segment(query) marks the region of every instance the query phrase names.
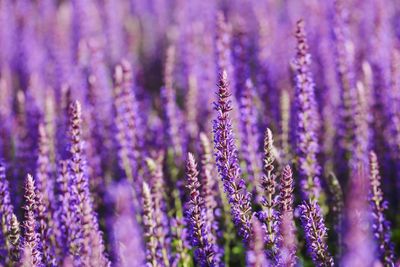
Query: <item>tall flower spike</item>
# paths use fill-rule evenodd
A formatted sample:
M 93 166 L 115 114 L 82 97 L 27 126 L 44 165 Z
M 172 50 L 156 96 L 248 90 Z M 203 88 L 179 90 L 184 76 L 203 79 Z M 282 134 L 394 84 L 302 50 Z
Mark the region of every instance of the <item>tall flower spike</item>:
M 215 156 L 219 174 L 224 186 L 224 190 L 228 197 L 229 202 L 231 206 L 231 213 L 233 221 L 240 235 L 247 244 L 251 231 L 251 222 L 252 210 L 250 201 L 251 195 L 247 190 L 244 180 L 240 177 L 241 175 L 237 157 L 237 150 L 235 145 L 235 141 L 233 133 L 231 120 L 229 114 L 232 109 L 230 97 L 231 95 L 228 84 L 227 75 L 226 71 L 223 71 L 219 78 L 218 89 L 218 101 L 214 103 L 218 115 L 213 125 L 214 138 Z
M 368 93 L 365 87 L 362 82 L 357 82 L 357 100 L 356 105 L 354 108 L 355 129 L 354 130 L 355 136 L 353 141 L 352 155 L 349 161 L 349 167 L 351 172 L 356 171 L 359 164 L 367 165 L 368 161 L 368 152 L 370 136 L 370 129 L 368 120 L 369 116 L 369 112 Z
M 317 159 L 317 154 L 319 150 L 317 135 L 318 123 L 319 116 L 317 112 L 317 106 L 315 98 L 314 83 L 309 69 L 311 61 L 311 57 L 308 51 L 308 46 L 304 26 L 304 22 L 301 20 L 297 22 L 296 38 L 297 40 L 297 51 L 295 63 L 296 77 L 296 89 L 297 119 L 296 140 L 299 172 L 302 189 L 305 199 L 318 200 L 321 190 L 319 176 L 321 168 Z
M 205 215 L 206 223 L 210 229 L 209 234 L 209 239 L 215 238 L 215 236 L 219 231 L 218 219 L 215 214 L 218 207 L 218 182 L 215 176 L 216 171 L 213 162 L 212 149 L 210 141 L 206 134 L 200 132 L 200 142 L 202 155 L 201 158 L 201 166 L 200 181 L 202 185 L 202 189 L 200 193 L 204 200 Z
M 232 59 L 231 41 L 232 37 L 232 26 L 226 19 L 225 15 L 221 11 L 217 13 L 215 46 L 216 48 L 217 66 L 217 70 L 219 73 L 226 72 L 228 77 L 230 77 L 230 82 L 231 94 L 233 91 L 233 96 L 230 101 L 233 109 L 231 117 L 232 117 L 234 121 L 240 121 L 239 104 L 236 97 L 236 84 Z M 233 132 L 238 135 L 239 132 L 239 125 L 233 125 Z
M 263 175 L 260 182 L 260 187 L 264 190 L 263 197 L 261 201 L 262 206 L 263 210 L 258 213 L 259 220 L 264 224 L 266 247 L 267 245 L 267 252 L 269 259 L 274 262 L 276 261 L 278 234 L 278 209 L 276 197 L 275 192 L 276 194 L 276 176 L 274 173 L 274 168 L 273 164 L 275 159 L 273 153 L 273 138 L 271 130 L 267 128 L 265 135 L 264 144 Z
M 120 124 L 117 124 L 118 134 L 122 137 L 117 139 L 120 143 L 121 150 L 126 149 L 126 154 L 120 154 L 120 159 L 122 163 L 122 166 L 126 173 L 128 179 L 132 181 L 136 181 L 138 172 L 139 165 L 137 164 L 141 161 L 138 160 L 139 154 L 137 150 L 137 122 L 138 118 L 135 114 L 137 110 L 137 103 L 135 94 L 133 92 L 133 72 L 131 64 L 126 60 L 122 60 L 121 63 L 116 66 L 114 73 L 114 81 L 115 85 L 114 89 L 115 97 L 115 103 L 114 103 L 118 119 L 120 120 Z
M 193 247 L 197 247 L 195 251 L 195 256 L 200 266 L 217 266 L 219 259 L 215 257 L 215 247 L 213 243 L 210 243 L 209 234 L 210 229 L 206 223 L 205 219 L 204 200 L 199 192 L 200 184 L 198 178 L 197 164 L 196 163 L 194 157 L 190 152 L 188 155 L 186 169 L 187 180 L 186 187 L 189 193 L 189 198 L 186 209 L 186 215 L 190 231 L 189 235 Z
M 255 217 L 253 217 L 252 220 L 252 233 L 249 245 L 249 247 L 246 253 L 246 258 L 247 266 L 250 267 L 264 267 L 271 266 L 265 256 L 264 247 L 264 232 L 261 225 L 260 221 Z
M 183 124 L 181 111 L 177 105 L 176 100 L 176 93 L 174 89 L 174 79 L 173 77 L 175 65 L 175 47 L 172 45 L 167 48 L 167 56 L 165 64 L 164 78 L 164 82 L 165 86 L 161 90 L 165 115 L 165 119 L 166 127 L 168 135 L 168 141 L 173 150 L 174 155 L 174 159 L 176 163 L 182 163 L 180 162 L 185 152 L 185 127 Z
M 158 266 L 159 264 L 157 258 L 157 241 L 155 237 L 155 230 L 156 224 L 154 218 L 154 205 L 148 184 L 145 182 L 143 182 L 143 217 L 144 235 L 146 243 L 146 262 L 152 266 Z
M 164 157 L 163 153 L 158 156 L 157 160 L 147 159 L 148 168 L 150 172 L 151 190 L 151 194 L 153 202 L 154 208 L 153 208 L 155 224 L 154 234 L 157 238 L 157 253 L 158 261 L 169 267 L 170 258 L 169 251 L 170 253 L 169 233 L 169 224 L 168 217 L 166 213 L 165 200 L 165 189 L 164 176 L 162 168 L 162 164 Z
M 288 164 L 283 170 L 281 175 L 280 184 L 280 193 L 279 197 L 280 213 L 279 231 L 281 238 L 279 244 L 280 246 L 278 260 L 278 266 L 289 266 L 287 267 L 295 266 L 297 261 L 296 254 L 296 240 L 294 219 L 293 210 L 293 203 L 294 199 L 293 195 L 294 185 L 292 170 Z
M 77 208 L 80 216 L 81 229 L 80 230 L 82 235 L 81 252 L 83 263 L 95 260 L 106 264 L 107 260 L 104 254 L 104 246 L 102 242 L 102 235 L 99 230 L 99 226 L 96 215 L 94 212 L 89 190 L 89 185 L 88 178 L 85 172 L 85 161 L 83 149 L 82 130 L 81 125 L 82 121 L 81 114 L 81 106 L 78 101 L 74 101 L 70 106 L 70 151 L 71 157 L 69 166 L 71 170 L 72 182 L 76 189 L 75 195 Z
M 54 265 L 54 253 L 53 249 L 55 244 L 52 235 L 54 224 L 50 202 L 54 198 L 53 193 L 53 185 L 50 175 L 49 143 L 45 127 L 42 123 L 39 126 L 39 153 L 37 161 L 35 182 L 37 186 L 36 194 L 38 206 L 37 207 L 37 220 L 39 224 L 38 232 L 42 241 L 44 262 L 48 264 L 53 263 Z
M 357 101 L 354 62 L 354 45 L 351 41 L 347 15 L 348 11 L 343 6 L 344 0 L 334 0 L 335 9 L 334 13 L 333 30 L 337 75 L 340 87 L 340 94 L 339 121 L 337 127 L 338 148 L 336 152 L 337 164 L 338 165 L 337 172 L 338 177 L 345 177 L 350 174 L 345 172 L 348 170 L 348 162 L 346 162 L 351 156 L 354 144 L 356 124 L 354 113 Z
M 141 176 L 139 170 L 143 161 L 138 150 L 138 141 L 137 134 L 138 128 L 137 103 L 135 95 L 133 91 L 133 72 L 131 64 L 126 60 L 122 60 L 121 63 L 116 66 L 114 72 L 114 106 L 116 114 L 115 123 L 117 131 L 116 138 L 119 146 L 118 151 L 119 165 L 124 172 L 128 180 L 135 188 L 133 199 L 135 209 L 140 213 L 140 202 L 139 198 L 141 189 L 140 187 L 141 181 Z
M 327 243 L 327 230 L 325 226 L 323 218 L 321 213 L 320 208 L 316 201 L 310 203 L 304 202 L 300 205 L 301 219 L 306 238 L 308 252 L 312 258 L 313 262 L 316 266 L 334 266 L 333 259 L 329 253 Z
M 79 239 L 79 217 L 75 202 L 75 192 L 74 194 L 75 186 L 71 182 L 71 176 L 68 169 L 68 161 L 61 160 L 58 165 L 58 173 L 56 190 L 57 196 L 57 206 L 58 208 L 55 214 L 57 224 L 55 227 L 55 233 L 59 249 L 55 254 L 60 255 L 67 251 L 72 255 L 74 255 L 76 250 L 74 242 Z
M 8 232 L 9 234 L 11 218 L 13 214 L 13 207 L 11 203 L 9 188 L 9 184 L 6 177 L 6 171 L 4 161 L 0 159 L 0 209 L 1 231 L 2 235 L 0 235 L 1 241 L 0 247 L 4 249 L 1 249 L 1 255 L 3 259 L 6 259 L 8 253 L 7 251 L 9 247 L 9 242 L 7 238 Z M 1 262 L 4 264 L 6 262 Z
M 35 192 L 36 191 L 34 181 L 32 176 L 28 173 L 25 183 L 25 192 L 24 197 L 25 201 L 24 210 L 25 210 L 23 226 L 24 230 L 24 240 L 23 247 L 25 251 L 31 254 L 31 258 L 30 256 L 32 266 L 42 266 L 43 254 L 41 250 L 41 247 L 39 235 L 37 231 L 37 222 L 35 216 L 35 212 L 37 208 L 37 200 Z
M 372 150 L 369 155 L 370 163 L 370 194 L 369 198 L 370 204 L 372 211 L 372 227 L 374 234 L 374 236 L 378 244 L 378 250 L 380 259 L 385 266 L 394 266 L 395 257 L 394 256 L 394 245 L 391 240 L 391 230 L 390 223 L 385 217 L 384 212 L 388 206 L 388 202 L 384 200 L 383 193 L 381 187 L 381 176 L 380 176 L 378 160 L 376 155 Z
M 257 178 L 260 176 L 262 164 L 260 160 L 259 145 L 259 134 L 257 126 L 257 112 L 254 106 L 254 90 L 253 85 L 250 79 L 247 79 L 241 94 L 240 103 L 241 139 L 242 143 L 241 145 L 241 149 L 243 153 L 243 157 L 246 163 L 246 170 L 248 177 L 248 181 L 251 185 L 258 184 Z M 253 191 L 258 191 L 256 186 Z

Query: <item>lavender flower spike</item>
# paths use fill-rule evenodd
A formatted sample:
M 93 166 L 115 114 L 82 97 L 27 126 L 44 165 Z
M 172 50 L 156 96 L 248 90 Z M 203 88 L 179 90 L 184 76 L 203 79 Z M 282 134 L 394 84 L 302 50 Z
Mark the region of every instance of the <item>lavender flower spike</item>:
M 243 152 L 243 157 L 246 163 L 246 167 L 248 178 L 249 183 L 253 184 L 257 184 L 259 182 L 257 178 L 260 177 L 262 164 L 260 158 L 260 154 L 258 150 L 259 146 L 259 135 L 257 127 L 257 111 L 254 105 L 254 100 L 255 98 L 253 85 L 250 79 L 247 79 L 241 95 L 240 102 L 241 137 L 242 139 L 241 149 Z M 254 191 L 259 192 L 256 190 L 252 190 Z
M 100 262 L 106 266 L 108 261 L 104 254 L 104 246 L 102 242 L 102 234 L 99 230 L 99 226 L 96 215 L 94 212 L 89 190 L 89 182 L 85 170 L 86 165 L 83 148 L 82 131 L 82 121 L 81 106 L 78 101 L 74 101 L 70 106 L 70 148 L 70 152 L 71 158 L 69 162 L 72 176 L 72 182 L 75 187 L 76 191 L 75 195 L 77 208 L 80 216 L 81 229 L 80 229 L 82 240 L 81 253 L 83 262 L 90 261 L 93 263 L 93 261 Z
M 165 201 L 164 192 L 165 189 L 164 176 L 162 168 L 162 162 L 164 158 L 164 154 L 160 154 L 156 161 L 149 158 L 146 161 L 148 168 L 150 172 L 151 190 L 151 194 L 153 201 L 153 209 L 155 225 L 154 234 L 157 238 L 157 253 L 158 261 L 166 266 L 170 266 L 170 253 L 169 224 L 168 217 L 166 213 Z
M 311 61 L 311 57 L 308 51 L 308 46 L 304 26 L 304 22 L 301 20 L 297 22 L 296 38 L 297 40 L 297 51 L 295 63 L 296 79 L 297 125 L 296 133 L 297 139 L 296 143 L 297 147 L 298 163 L 299 173 L 303 192 L 306 199 L 318 200 L 321 189 L 319 177 L 321 167 L 318 163 L 317 159 L 318 147 L 317 133 L 319 114 L 318 116 L 314 88 L 314 83 L 309 69 Z
M 231 206 L 231 213 L 233 221 L 236 226 L 240 236 L 243 238 L 245 243 L 247 243 L 251 232 L 251 222 L 252 210 L 250 200 L 252 195 L 247 191 L 244 180 L 240 176 L 240 169 L 238 163 L 237 155 L 231 120 L 229 114 L 232 109 L 230 97 L 231 95 L 228 84 L 227 75 L 226 71 L 223 71 L 219 78 L 218 89 L 218 101 L 214 103 L 218 116 L 213 125 L 215 154 L 218 171 L 224 186 L 224 190 L 228 197 L 229 202 Z
M 206 223 L 210 229 L 209 234 L 209 238 L 215 238 L 215 236 L 220 230 L 217 216 L 215 214 L 218 207 L 218 193 L 219 191 L 217 178 L 215 174 L 216 173 L 215 166 L 213 162 L 212 148 L 211 143 L 209 139 L 205 133 L 200 133 L 200 142 L 202 154 L 201 157 L 201 163 L 200 182 L 202 185 L 202 189 L 200 193 L 204 200 L 204 206 L 206 215 Z
M 37 220 L 39 224 L 38 232 L 42 241 L 44 262 L 48 264 L 56 265 L 53 248 L 54 243 L 52 238 L 53 232 L 54 222 L 52 218 L 52 209 L 50 201 L 54 199 L 52 193 L 53 186 L 50 174 L 49 142 L 44 124 L 39 124 L 39 155 L 38 155 L 35 181 L 37 190 L 36 191 L 36 196 L 38 200 L 37 213 Z
M 333 258 L 331 256 L 328 251 L 327 240 L 327 232 L 321 212 L 320 208 L 316 201 L 312 201 L 311 203 L 304 202 L 300 205 L 301 219 L 305 234 L 308 251 L 312 259 L 314 264 L 319 267 L 334 266 Z
M 246 259 L 247 265 L 249 267 L 264 267 L 271 266 L 265 256 L 264 249 L 264 234 L 261 225 L 260 221 L 255 217 L 253 217 L 252 222 L 252 237 L 250 241 L 249 248 L 247 251 Z
M 24 251 L 29 253 L 33 256 L 29 257 L 32 261 L 30 266 L 42 266 L 42 254 L 40 242 L 39 235 L 37 231 L 37 222 L 35 216 L 35 212 L 37 208 L 36 195 L 36 190 L 33 178 L 30 174 L 28 174 L 25 183 L 25 195 L 24 193 L 25 203 L 24 208 L 25 212 L 23 225 L 24 231 L 24 244 L 23 242 Z
M 280 184 L 280 193 L 279 197 L 280 211 L 280 224 L 279 231 L 281 235 L 279 246 L 280 248 L 278 257 L 279 261 L 278 266 L 292 267 L 296 265 L 297 258 L 296 257 L 296 238 L 293 210 L 293 203 L 294 199 L 293 195 L 294 185 L 292 170 L 288 164 L 283 170 L 281 175 Z
M 199 191 L 200 185 L 198 178 L 197 164 L 196 163 L 194 157 L 190 152 L 188 156 L 186 168 L 187 182 L 186 187 L 189 192 L 189 197 L 186 214 L 190 232 L 189 234 L 191 241 L 193 247 L 197 247 L 195 254 L 197 260 L 200 266 L 218 266 L 218 258 L 215 257 L 215 246 L 210 242 L 208 233 L 211 229 L 208 228 L 205 219 L 204 200 L 201 196 Z
M 0 209 L 1 231 L 2 235 L 0 235 L 1 241 L 1 247 L 5 248 L 5 250 L 2 250 L 0 255 L 4 260 L 8 254 L 6 250 L 9 246 L 9 243 L 7 237 L 9 231 L 10 225 L 11 217 L 13 213 L 13 207 L 11 203 L 9 188 L 9 184 L 6 177 L 6 171 L 4 162 L 0 159 Z M 2 262 L 3 264 L 6 262 Z
M 146 242 L 146 260 L 149 265 L 153 267 L 159 266 L 157 259 L 157 241 L 155 238 L 154 231 L 156 224 L 154 218 L 153 209 L 154 211 L 154 206 L 149 186 L 146 182 L 143 182 L 143 215 L 144 235 Z
M 394 251 L 394 246 L 391 240 L 391 235 L 390 237 L 391 230 L 389 221 L 385 217 L 384 212 L 387 208 L 388 204 L 384 199 L 383 194 L 381 187 L 381 176 L 380 176 L 378 160 L 376 155 L 372 150 L 369 155 L 370 161 L 370 194 L 369 198 L 372 211 L 372 227 L 376 241 L 377 241 L 380 260 L 383 262 L 384 266 L 394 266 L 395 259 L 393 249 Z
M 264 158 L 263 175 L 261 179 L 261 187 L 264 191 L 264 196 L 261 201 L 263 207 L 262 211 L 258 213 L 259 220 L 264 223 L 265 235 L 267 250 L 268 257 L 275 262 L 277 251 L 278 222 L 277 207 L 277 203 L 275 194 L 276 190 L 276 186 L 274 170 L 274 166 L 273 143 L 273 139 L 272 132 L 268 128 L 265 133 L 264 146 Z

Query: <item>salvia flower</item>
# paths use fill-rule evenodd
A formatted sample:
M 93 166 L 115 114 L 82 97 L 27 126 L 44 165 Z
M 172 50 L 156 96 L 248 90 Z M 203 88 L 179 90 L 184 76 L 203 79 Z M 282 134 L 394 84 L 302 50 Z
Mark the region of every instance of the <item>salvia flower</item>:
M 120 167 L 124 172 L 128 180 L 135 187 L 133 199 L 135 208 L 140 214 L 140 191 L 141 177 L 139 169 L 140 169 L 142 162 L 138 148 L 138 115 L 137 100 L 133 90 L 133 72 L 131 64 L 126 60 L 122 60 L 121 63 L 116 66 L 114 72 L 114 106 L 116 115 L 115 119 L 116 137 L 118 144 L 118 162 Z
M 76 209 L 72 191 L 77 189 L 73 186 L 71 186 L 71 177 L 68 168 L 68 161 L 63 161 L 61 160 L 58 165 L 58 176 L 56 181 L 57 197 L 57 204 L 58 209 L 55 214 L 56 219 L 55 233 L 57 240 L 58 246 L 60 251 L 57 251 L 57 254 L 61 254 L 65 251 L 69 251 L 73 255 L 75 250 L 75 246 L 74 242 L 78 237 L 80 233 L 78 227 L 79 220 L 79 216 Z
M 143 184 L 143 217 L 144 235 L 146 243 L 146 260 L 149 265 L 153 267 L 160 265 L 157 258 L 157 241 L 155 237 L 154 231 L 156 226 L 156 223 L 154 219 L 154 205 L 151 194 L 148 184 L 145 181 Z
M 247 243 L 251 230 L 251 222 L 250 222 L 252 210 L 250 201 L 251 195 L 246 189 L 245 181 L 240 176 L 240 169 L 238 163 L 236 147 L 232 127 L 232 123 L 229 115 L 231 110 L 232 110 L 230 98 L 231 94 L 229 89 L 226 71 L 223 71 L 219 78 L 218 89 L 218 100 L 215 104 L 215 108 L 218 113 L 217 119 L 214 122 L 213 126 L 214 138 L 215 156 L 219 174 L 223 182 L 224 188 L 231 206 L 231 213 L 233 221 L 236 226 L 240 236 L 244 239 L 245 243 Z
M 133 72 L 131 64 L 128 61 L 124 60 L 114 68 L 114 105 L 116 113 L 116 118 L 117 140 L 119 144 L 119 150 L 118 154 L 120 167 L 124 170 L 128 180 L 132 182 L 137 181 L 138 177 L 138 156 L 139 154 L 137 150 L 137 122 L 136 107 L 137 105 L 135 96 L 133 92 Z
M 32 176 L 28 174 L 26 179 L 25 186 L 25 193 L 24 197 L 25 201 L 24 209 L 25 211 L 23 224 L 24 232 L 24 240 L 23 244 L 24 252 L 31 254 L 31 257 L 27 257 L 32 260 L 31 261 L 32 266 L 43 266 L 42 262 L 43 256 L 40 237 L 38 231 L 38 224 L 35 217 L 35 212 L 37 208 L 37 200 L 35 190 L 36 192 L 34 181 Z
M 189 193 L 189 199 L 186 208 L 186 215 L 190 231 L 189 234 L 191 241 L 193 247 L 197 247 L 195 253 L 198 263 L 202 266 L 217 266 L 219 259 L 215 257 L 214 244 L 210 242 L 208 232 L 211 230 L 205 222 L 204 200 L 199 191 L 200 185 L 198 177 L 197 165 L 193 156 L 190 152 L 188 156 L 186 168 L 187 182 L 186 187 Z
M 169 266 L 170 260 L 170 245 L 169 234 L 170 236 L 169 227 L 169 219 L 166 213 L 165 208 L 165 189 L 164 176 L 162 168 L 162 163 L 164 158 L 164 154 L 160 154 L 156 160 L 150 159 L 151 158 L 146 159 L 147 166 L 150 172 L 151 192 L 151 196 L 153 201 L 153 210 L 155 223 L 154 234 L 157 238 L 157 255 L 159 262 L 165 264 L 163 265 Z
M 245 84 L 242 90 L 240 100 L 240 110 L 241 128 L 240 126 L 241 134 L 241 141 L 242 139 L 241 149 L 243 152 L 243 157 L 246 163 L 246 170 L 248 178 L 249 183 L 253 184 L 257 184 L 258 180 L 256 177 L 259 177 L 261 172 L 261 165 L 259 149 L 259 137 L 257 125 L 257 112 L 254 103 L 254 90 L 253 85 L 250 79 L 248 79 Z
M 295 266 L 297 261 L 296 252 L 296 234 L 294 221 L 293 206 L 294 197 L 293 196 L 294 185 L 293 174 L 289 164 L 283 168 L 280 180 L 280 186 L 279 203 L 280 207 L 279 224 L 279 232 L 281 236 L 279 242 L 279 247 L 278 266 Z
M 71 171 L 72 178 L 72 182 L 76 190 L 75 195 L 76 201 L 73 205 L 77 205 L 78 213 L 80 215 L 79 222 L 80 220 L 81 243 L 80 247 L 83 262 L 92 261 L 91 257 L 95 255 L 99 256 L 98 260 L 104 264 L 107 262 L 104 254 L 104 248 L 102 242 L 102 238 L 96 215 L 94 213 L 92 202 L 90 195 L 88 178 L 85 172 L 85 162 L 83 149 L 82 130 L 81 106 L 79 102 L 77 101 L 70 104 L 70 151 L 71 157 L 69 163 L 69 167 Z
M 319 205 L 314 201 L 309 203 L 305 202 L 301 205 L 300 204 L 301 219 L 304 230 L 305 233 L 308 251 L 313 261 L 316 266 L 334 266 L 333 259 L 329 253 L 327 243 L 327 232 L 321 212 Z
M 171 146 L 173 150 L 175 163 L 180 163 L 181 159 L 185 153 L 185 127 L 186 127 L 183 123 L 181 111 L 178 106 L 176 102 L 176 92 L 174 88 L 174 81 L 173 77 L 175 65 L 176 48 L 172 45 L 167 48 L 167 56 L 165 64 L 164 79 L 165 86 L 161 88 L 161 93 L 163 101 L 163 106 L 165 114 L 165 127 L 167 131 L 168 135 L 168 141 Z
M 41 123 L 39 126 L 39 153 L 37 161 L 36 177 L 35 181 L 37 186 L 36 194 L 38 206 L 36 214 L 39 225 L 39 234 L 42 241 L 44 261 L 48 264 L 55 264 L 54 252 L 53 250 L 55 243 L 52 235 L 54 224 L 52 217 L 52 208 L 50 203 L 54 198 L 53 193 L 53 181 L 51 180 L 50 173 L 49 142 L 46 131 L 45 126 Z
M 369 155 L 370 163 L 370 194 L 369 198 L 370 204 L 372 211 L 372 227 L 374 234 L 374 236 L 378 244 L 378 250 L 380 258 L 384 265 L 385 266 L 394 266 L 394 246 L 391 240 L 391 229 L 389 221 L 385 217 L 384 213 L 387 208 L 388 204 L 384 199 L 383 192 L 381 188 L 381 178 L 379 170 L 379 166 L 377 157 L 375 153 L 371 151 Z
M 319 150 L 317 135 L 318 121 L 319 117 L 317 110 L 314 88 L 314 83 L 310 71 L 311 57 L 308 51 L 308 46 L 304 26 L 304 22 L 301 20 L 297 22 L 296 38 L 297 40 L 297 51 L 295 63 L 296 76 L 296 85 L 297 121 L 296 138 L 299 174 L 303 192 L 306 199 L 318 199 L 321 191 L 319 176 L 321 168 L 317 159 L 317 154 Z
M 278 234 L 278 205 L 276 197 L 276 176 L 274 172 L 274 168 L 273 164 L 275 159 L 273 153 L 273 138 L 271 130 L 267 128 L 265 135 L 264 144 L 263 175 L 260 182 L 260 185 L 264 192 L 261 203 L 264 209 L 257 214 L 260 220 L 264 224 L 266 244 L 268 250 L 267 251 L 271 260 L 275 261 L 275 259 L 278 247 L 277 248 Z
M 218 191 L 218 181 L 215 174 L 216 174 L 215 166 L 213 160 L 212 149 L 210 141 L 206 134 L 200 133 L 201 157 L 201 165 L 200 180 L 202 187 L 200 193 L 204 200 L 205 217 L 206 223 L 210 230 L 209 235 L 209 239 L 214 238 L 216 234 L 220 231 L 218 221 L 218 217 L 216 216 L 217 210 L 219 206 Z
M 1 247 L 0 251 L 3 258 L 6 258 L 7 254 L 7 250 L 9 245 L 7 238 L 8 233 L 10 229 L 10 224 L 11 218 L 13 214 L 13 207 L 11 203 L 9 187 L 8 181 L 6 177 L 6 172 L 5 165 L 4 161 L 0 160 L 0 208 L 1 230 Z
M 347 160 L 351 155 L 354 144 L 354 138 L 356 126 L 355 115 L 355 109 L 357 102 L 356 85 L 354 65 L 354 45 L 350 37 L 350 31 L 348 21 L 348 11 L 344 6 L 344 1 L 340 0 L 335 0 L 334 5 L 333 30 L 334 42 L 334 49 L 336 61 L 336 66 L 340 89 L 340 101 L 338 126 L 337 135 L 339 142 L 339 147 L 336 152 L 336 156 L 340 167 L 340 173 L 337 175 L 347 175 L 348 164 Z

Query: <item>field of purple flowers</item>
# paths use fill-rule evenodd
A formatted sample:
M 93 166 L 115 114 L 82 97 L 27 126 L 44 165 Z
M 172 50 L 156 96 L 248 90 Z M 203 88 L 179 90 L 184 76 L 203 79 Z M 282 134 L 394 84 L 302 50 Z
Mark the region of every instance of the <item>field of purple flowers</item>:
M 141 267 L 247 266 L 251 267 L 288 266 L 400 267 L 400 2 L 396 0 L 56 0 L 0 0 L 0 266 L 42 267 L 46 266 Z

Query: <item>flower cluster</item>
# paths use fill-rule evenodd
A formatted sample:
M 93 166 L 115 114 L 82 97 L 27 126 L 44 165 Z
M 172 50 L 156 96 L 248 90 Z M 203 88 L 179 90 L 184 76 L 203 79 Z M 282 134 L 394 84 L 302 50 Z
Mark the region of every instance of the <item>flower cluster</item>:
M 228 1 L 180 0 L 120 0 L 24 1 L 0 0 L 0 266 L 142 267 L 249 266 L 259 267 L 332 266 L 395 266 L 400 265 L 399 210 L 400 196 L 400 6 L 392 0 L 277 1 L 267 0 Z

